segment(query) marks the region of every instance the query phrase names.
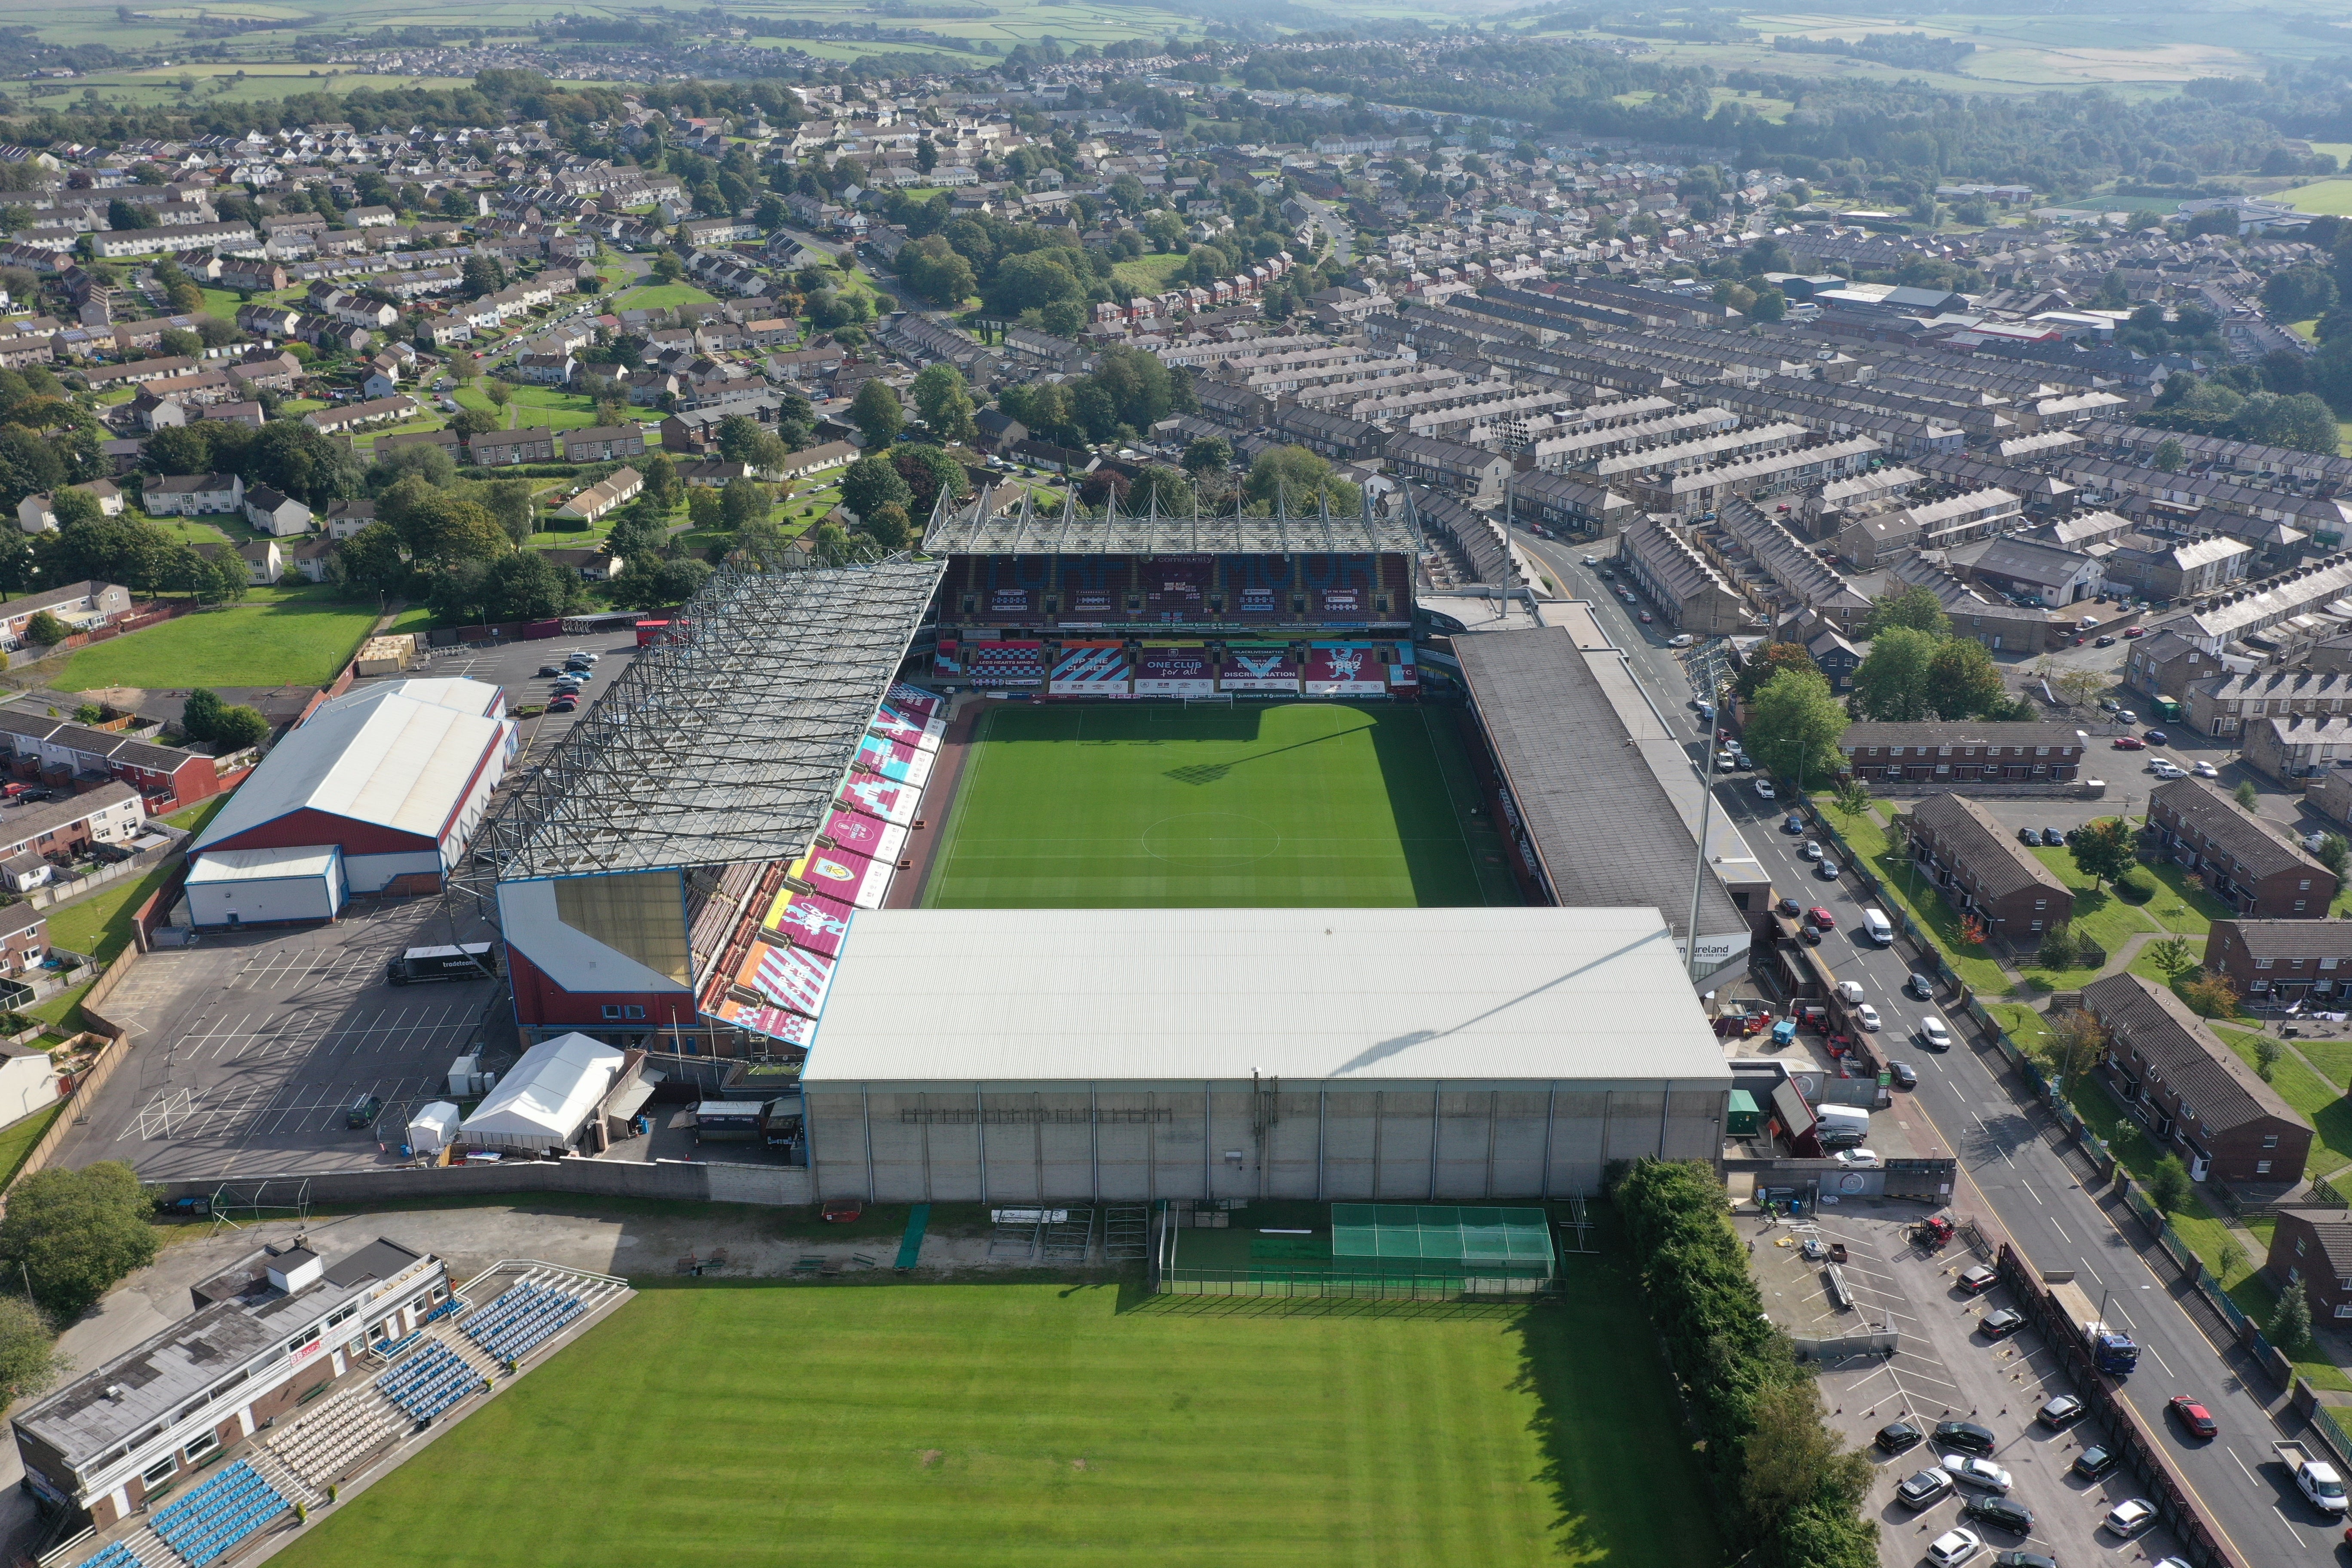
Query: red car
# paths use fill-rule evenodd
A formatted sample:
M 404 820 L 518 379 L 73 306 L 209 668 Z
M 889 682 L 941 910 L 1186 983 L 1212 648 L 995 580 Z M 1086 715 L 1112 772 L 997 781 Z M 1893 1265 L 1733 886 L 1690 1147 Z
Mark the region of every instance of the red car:
M 2114 739 L 2112 744 L 2114 749 L 2126 751 L 2135 751 L 2146 749 L 2146 742 L 2137 736 L 2129 735 L 2119 735 Z
M 2210 1439 L 2218 1434 L 2218 1425 L 2203 1405 L 2189 1396 L 2179 1395 L 2169 1400 L 2167 1408 L 2182 1425 L 2189 1433 L 2200 1439 Z
M 1825 931 L 1836 929 L 1834 916 L 1823 907 L 1814 907 L 1807 911 L 1806 918 L 1821 929 Z
M 2121 636 L 2126 639 L 2130 639 L 2141 637 L 2147 635 L 2147 627 L 2140 626 L 2134 626 L 2124 630 Z
M 1639 619 L 1642 624 L 1652 624 L 1653 618 L 1651 613 L 1645 611 L 1640 613 Z

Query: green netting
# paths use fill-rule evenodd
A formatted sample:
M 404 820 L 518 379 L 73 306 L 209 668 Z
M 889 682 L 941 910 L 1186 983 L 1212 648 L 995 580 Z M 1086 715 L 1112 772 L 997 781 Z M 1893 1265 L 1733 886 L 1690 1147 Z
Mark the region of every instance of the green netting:
M 1335 1259 L 1349 1258 L 1405 1258 L 1459 1264 L 1543 1265 L 1548 1272 L 1552 1255 L 1546 1215 L 1539 1209 L 1424 1205 L 1335 1205 L 1332 1208 L 1331 1253 Z
M 1245 1209 L 1233 1212 L 1231 1228 L 1177 1230 L 1168 1278 L 1206 1283 L 1222 1280 L 1259 1282 L 1448 1280 L 1483 1289 L 1531 1288 L 1554 1273 L 1547 1215 L 1540 1209 L 1349 1204 L 1331 1205 L 1329 1225 L 1313 1226 L 1311 1234 L 1265 1234 L 1263 1224 L 1287 1227 L 1307 1216 Z

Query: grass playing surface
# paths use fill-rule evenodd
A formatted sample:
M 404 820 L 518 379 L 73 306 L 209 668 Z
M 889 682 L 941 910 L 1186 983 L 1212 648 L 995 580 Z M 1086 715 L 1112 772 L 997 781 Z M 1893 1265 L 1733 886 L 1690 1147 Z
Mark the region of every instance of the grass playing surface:
M 1507 874 L 1485 862 L 1492 835 L 1468 819 L 1475 787 L 1447 717 L 1411 704 L 1297 704 L 992 705 L 967 763 L 922 902 L 935 908 L 1437 907 L 1518 902 Z
M 1715 1568 L 1722 1560 L 1638 1302 L 1613 1259 L 1576 1259 L 1577 1290 L 1543 1308 L 1283 1303 L 1139 1298 L 1111 1285 L 835 1285 L 660 1283 L 289 1547 L 278 1560 L 292 1568 L 601 1568 L 819 1563 L 834 1568 L 1092 1568 L 1142 1562 L 1162 1568 L 1590 1565 L 1604 1568 Z
M 349 661 L 378 616 L 378 605 L 338 598 L 331 588 L 299 583 L 250 589 L 240 604 L 177 618 L 71 654 L 55 685 L 60 690 L 79 691 L 119 686 L 160 689 L 202 686 L 325 685 Z

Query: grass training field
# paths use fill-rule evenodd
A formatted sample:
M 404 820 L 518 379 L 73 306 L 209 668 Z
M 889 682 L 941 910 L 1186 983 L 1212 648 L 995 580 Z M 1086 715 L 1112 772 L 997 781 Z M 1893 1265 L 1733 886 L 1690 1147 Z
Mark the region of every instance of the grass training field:
M 1412 704 L 1205 704 L 991 705 L 964 773 L 923 898 L 925 908 L 1433 907 L 1519 902 L 1500 859 L 1500 840 L 1469 817 L 1475 784 L 1447 717 Z
M 189 615 L 79 650 L 70 656 L 55 684 L 59 690 L 80 691 L 120 686 L 161 689 L 211 686 L 324 685 L 347 663 L 377 617 L 378 606 L 339 599 L 325 585 L 253 587 L 239 605 Z
M 1069 1284 L 814 1286 L 763 1282 L 661 1282 L 285 1550 L 288 1568 L 656 1568 L 779 1563 L 966 1568 L 1096 1568 L 1121 1562 L 1197 1568 L 1716 1568 L 1723 1561 L 1639 1303 L 1616 1258 L 1580 1258 L 1567 1300 L 1540 1307 L 1232 1301 L 1139 1297 L 1131 1288 Z

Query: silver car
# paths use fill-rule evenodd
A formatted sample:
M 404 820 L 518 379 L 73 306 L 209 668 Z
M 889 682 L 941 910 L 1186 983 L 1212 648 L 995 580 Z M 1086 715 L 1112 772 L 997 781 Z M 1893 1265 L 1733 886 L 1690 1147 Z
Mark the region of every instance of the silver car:
M 2011 1488 L 2012 1479 L 2010 1472 L 1988 1459 L 1973 1456 L 1954 1454 L 1945 1456 L 1942 1462 L 1944 1468 L 1958 1483 L 2005 1495 Z

